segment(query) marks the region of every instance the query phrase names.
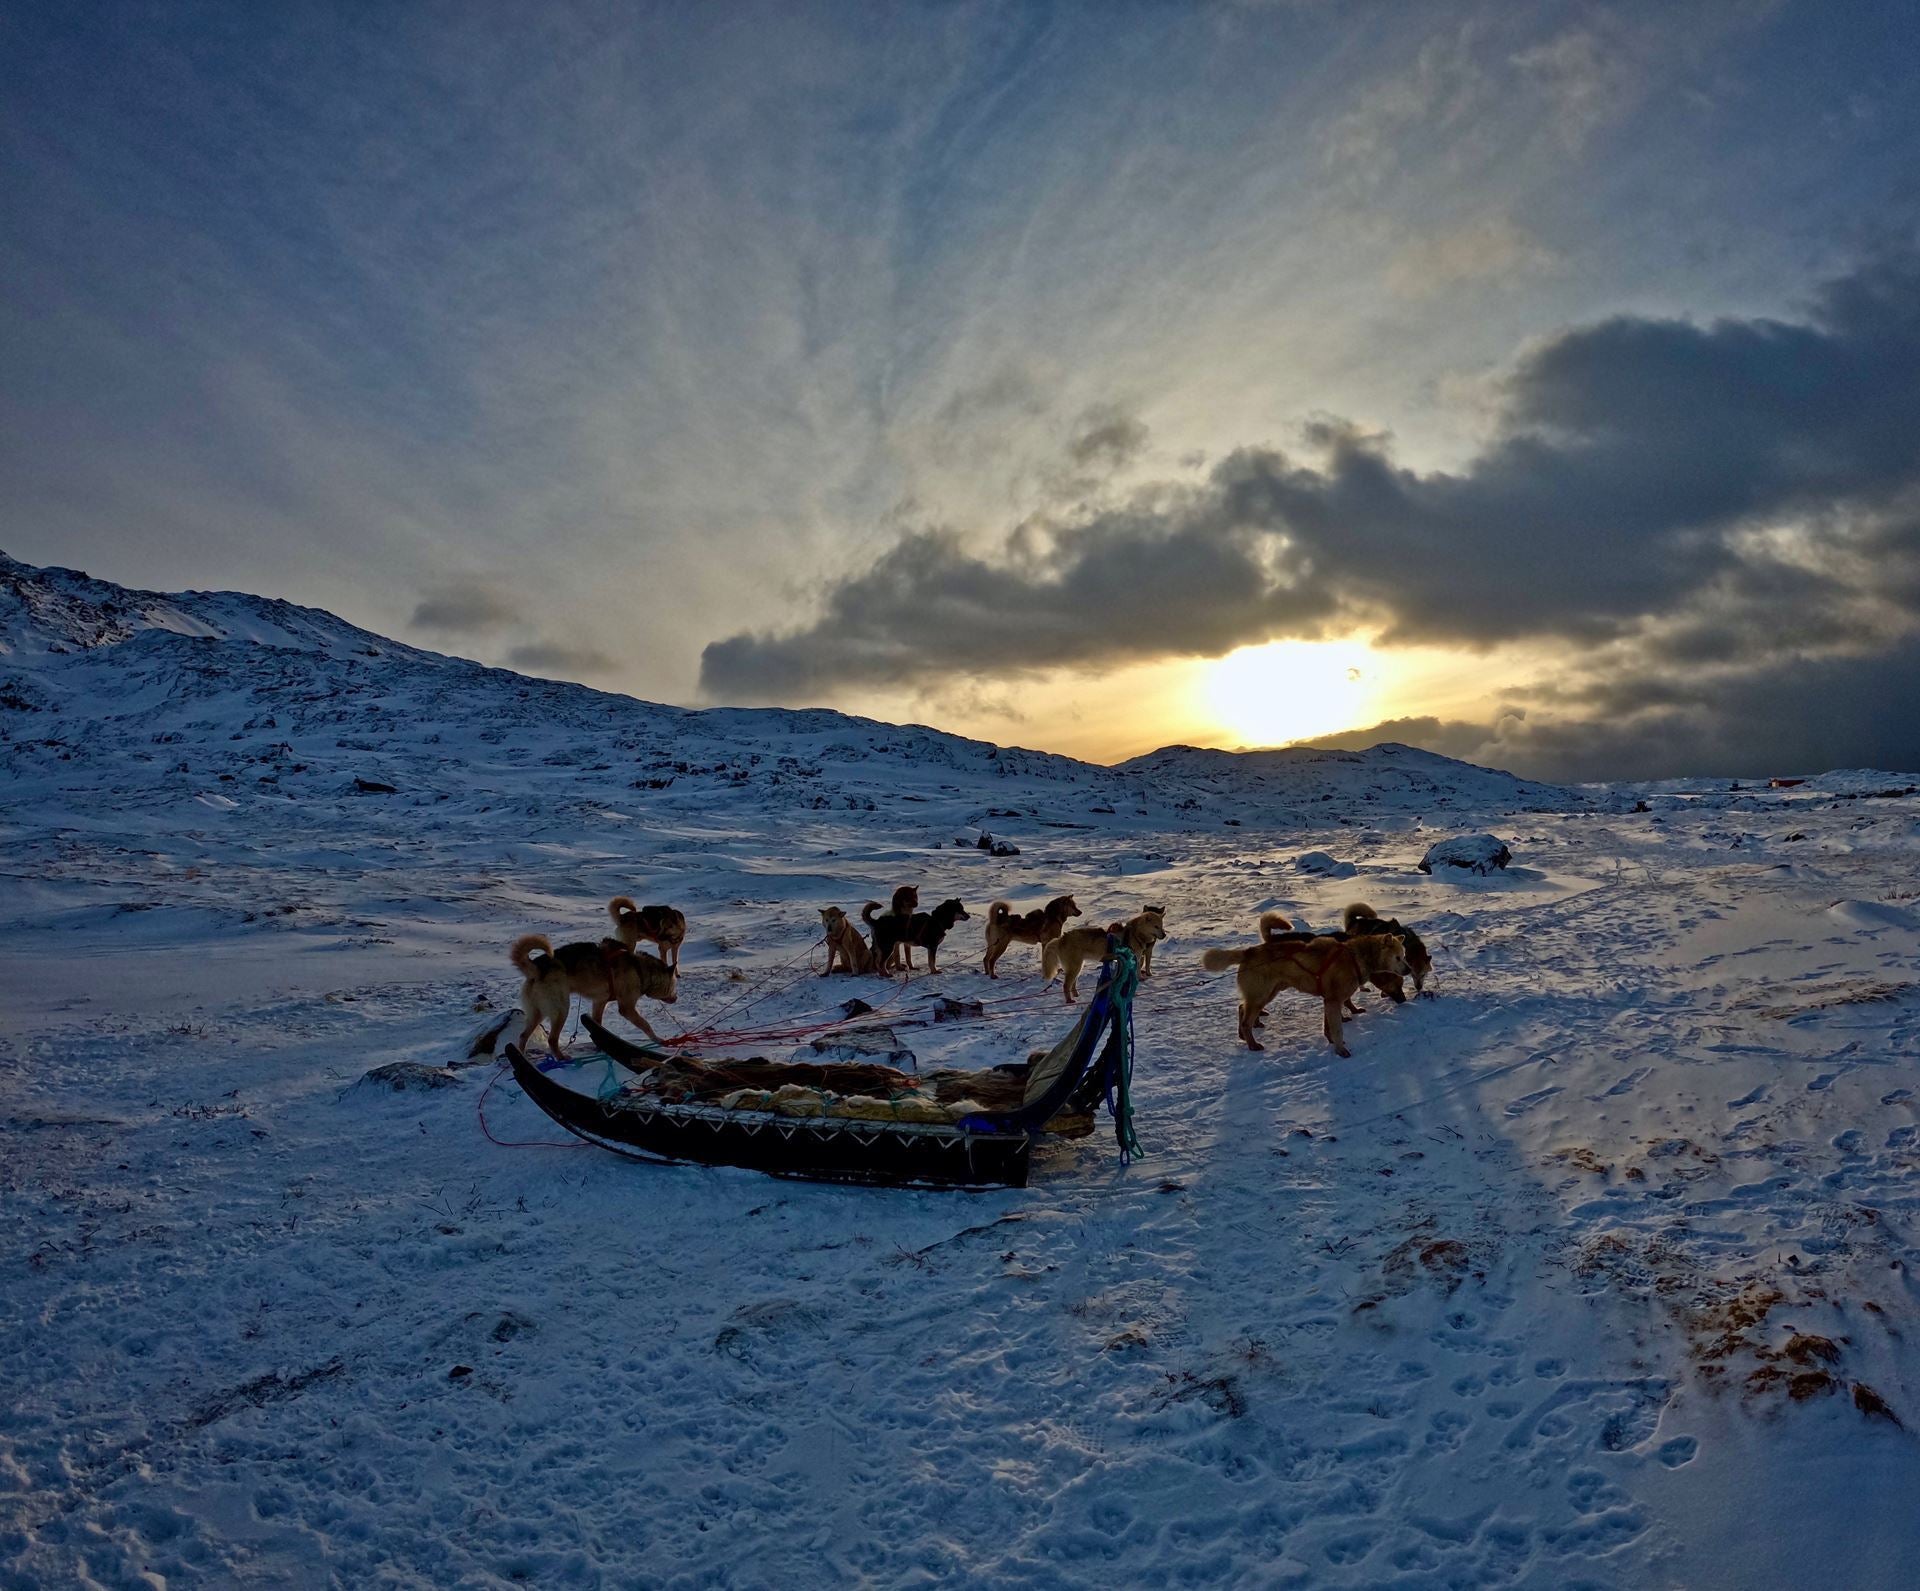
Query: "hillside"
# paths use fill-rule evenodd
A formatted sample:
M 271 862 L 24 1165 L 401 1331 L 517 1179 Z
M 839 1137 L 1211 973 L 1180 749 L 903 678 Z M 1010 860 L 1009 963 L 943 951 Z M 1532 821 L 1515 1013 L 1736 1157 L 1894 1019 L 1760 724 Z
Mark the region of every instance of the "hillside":
M 269 812 L 353 792 L 355 779 L 395 785 L 402 803 L 448 803 L 448 813 L 504 810 L 542 827 L 606 813 L 686 810 L 729 790 L 776 811 L 923 807 L 928 822 L 1012 829 L 1065 822 L 1110 828 L 1217 825 L 1227 818 L 1273 826 L 1474 810 L 1570 810 L 1591 799 L 1399 745 L 1359 753 L 1159 751 L 1116 768 L 823 710 L 683 709 L 500 670 L 393 642 L 318 610 L 236 593 L 135 592 L 67 570 L 33 568 L 0 556 L 0 718 L 21 790 L 87 791 L 104 802 L 231 802 Z
M 1565 792 L 1392 745 L 1362 753 L 1161 751 L 1113 769 L 825 712 L 689 711 L 503 672 L 390 642 L 315 611 L 233 594 L 152 595 L 10 563 L 0 567 L 0 1201 L 0 1585 L 1188 1584 L 1725 1587 L 1899 1584 L 1920 1542 L 1920 1286 L 1920 804 L 1914 775 L 1850 769 L 1780 790 L 1701 780 Z M 1015 1062 L 1061 1037 L 1073 1015 L 1022 944 L 990 982 L 979 969 L 985 906 L 1072 893 L 1093 925 L 1160 903 L 1171 932 L 1135 1005 L 1134 1103 L 1146 1158 L 1121 1167 L 1108 1134 L 1039 1150 L 1030 1187 L 972 1195 L 818 1186 L 690 1165 L 639 1164 L 565 1138 L 469 1041 L 519 997 L 505 948 L 517 934 L 597 935 L 611 893 L 677 903 L 690 918 L 677 1004 L 648 1007 L 666 1034 L 715 1027 L 714 1053 L 757 1054 L 741 1013 L 816 1031 L 859 997 L 922 1067 Z M 1237 1043 L 1234 978 L 1202 970 L 1206 949 L 1247 946 L 1265 910 L 1324 926 L 1359 896 L 1419 927 L 1435 955 L 1434 998 L 1393 1005 L 1367 992 L 1335 1058 L 1315 999 L 1283 993 L 1254 1052 Z M 818 908 L 881 898 L 902 881 L 968 907 L 932 975 L 822 979 Z M 1494 831 L 1514 864 L 1486 877 L 1414 866 L 1437 832 Z M 569 1074 L 591 1093 L 608 1067 L 574 1030 Z M 412 1062 L 434 1086 L 396 1094 L 363 1077 Z M 1007 858 L 977 848 L 982 827 L 1020 847 Z

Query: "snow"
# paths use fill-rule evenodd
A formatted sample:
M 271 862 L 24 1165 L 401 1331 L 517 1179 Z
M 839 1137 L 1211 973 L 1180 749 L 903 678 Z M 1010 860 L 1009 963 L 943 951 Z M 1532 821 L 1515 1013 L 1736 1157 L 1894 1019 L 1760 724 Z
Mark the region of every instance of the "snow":
M 126 593 L 62 572 L 0 563 L 0 1584 L 834 1585 L 851 1581 L 1549 1586 L 1899 1584 L 1920 1540 L 1920 805 L 1914 775 L 1857 769 L 1773 791 L 1730 780 L 1560 790 L 1392 746 L 1361 754 L 1169 750 L 1115 769 L 822 712 L 700 713 L 529 679 L 392 644 L 313 611 L 236 595 Z M 597 933 L 612 893 L 672 901 L 689 913 L 681 996 L 662 1025 L 692 1025 L 751 998 L 754 1020 L 832 1015 L 844 1000 L 883 1012 L 922 1068 L 993 1064 L 1052 1041 L 1071 1014 L 1016 946 L 991 984 L 977 972 L 981 909 L 1073 894 L 1096 923 L 1164 902 L 1172 937 L 1138 1005 L 1135 1092 L 1146 1159 L 1122 1168 L 1107 1129 L 1045 1151 L 1028 1189 L 976 1194 L 845 1189 L 635 1163 L 595 1149 L 497 1147 L 481 1133 L 474 1037 L 514 998 L 505 947 L 524 930 Z M 1235 1045 L 1231 980 L 1198 970 L 1200 952 L 1251 940 L 1260 910 L 1331 925 L 1357 897 L 1421 929 L 1440 997 L 1391 1008 L 1369 995 L 1340 1061 L 1307 1001 L 1282 998 L 1259 1056 Z M 975 913 L 910 985 L 791 976 L 808 965 L 818 906 L 856 907 L 905 880 Z M 1434 840 L 1479 827 L 1508 835 L 1519 864 L 1486 877 L 1415 863 Z M 508 1083 L 491 1082 L 485 1122 L 500 1139 L 567 1143 Z M 377 1066 L 422 1066 L 447 1086 L 391 1089 L 357 1082 Z M 1021 848 L 998 860 L 952 839 L 984 829 Z M 1352 879 L 1300 871 L 1315 848 L 1352 863 Z M 983 1015 L 933 1022 L 937 997 L 982 1002 Z

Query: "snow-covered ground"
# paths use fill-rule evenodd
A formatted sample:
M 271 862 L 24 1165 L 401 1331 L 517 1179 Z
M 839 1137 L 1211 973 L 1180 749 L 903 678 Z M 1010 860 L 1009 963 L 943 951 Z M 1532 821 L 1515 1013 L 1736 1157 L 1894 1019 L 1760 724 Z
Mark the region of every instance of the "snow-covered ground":
M 1747 1586 L 1903 1584 L 1920 1545 L 1920 797 L 1914 775 L 1846 771 L 1784 790 L 1686 782 L 1576 792 L 1511 779 L 1406 748 L 1236 757 L 1175 747 L 1115 770 L 823 713 L 685 713 L 439 658 L 309 611 L 222 594 L 154 597 L 0 562 L 0 1584 L 838 1585 L 880 1583 Z M 1138 1006 L 1137 1126 L 1150 1154 L 1122 1169 L 1105 1126 L 1049 1150 L 1028 1189 L 983 1194 L 821 1188 L 734 1171 L 642 1166 L 581 1146 L 499 1147 L 477 1119 L 491 1065 L 464 1067 L 445 1088 L 399 1095 L 357 1081 L 393 1059 L 439 1065 L 512 1000 L 505 945 L 517 932 L 597 933 L 616 892 L 689 913 L 681 1024 L 761 994 L 755 1019 L 824 1011 L 881 981 L 797 977 L 817 931 L 816 906 L 880 898 L 897 881 L 960 896 L 949 971 L 914 984 L 888 1010 L 921 1063 L 993 1064 L 1062 1031 L 1059 995 L 1017 946 L 991 985 L 977 971 L 983 908 L 997 895 L 1026 906 L 1070 890 L 1095 922 L 1164 902 L 1172 939 Z M 1419 926 L 1438 960 L 1437 999 L 1372 1009 L 1329 1051 L 1309 1002 L 1286 996 L 1269 1015 L 1269 1050 L 1235 1045 L 1231 981 L 1197 969 L 1265 908 L 1328 924 L 1358 896 Z M 1485 829 L 1512 848 L 1514 865 L 1487 877 L 1415 869 L 1436 838 Z M 507 1082 L 485 1098 L 498 1138 L 567 1143 Z M 915 1025 L 932 994 L 989 1000 L 976 1021 Z M 1313 851 L 1355 865 L 1349 877 L 1297 864 Z M 1020 848 L 995 859 L 974 845 L 983 830 Z

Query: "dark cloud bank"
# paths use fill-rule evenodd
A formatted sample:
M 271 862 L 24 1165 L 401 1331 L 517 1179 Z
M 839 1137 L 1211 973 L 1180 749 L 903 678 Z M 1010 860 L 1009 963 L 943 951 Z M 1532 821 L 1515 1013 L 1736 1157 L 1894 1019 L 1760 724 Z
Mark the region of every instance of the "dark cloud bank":
M 1246 642 L 1372 626 L 1385 644 L 1425 642 L 1474 648 L 1545 639 L 1567 646 L 1568 664 L 1491 725 L 1411 720 L 1344 738 L 1361 744 L 1389 736 L 1551 777 L 1624 777 L 1866 764 L 1920 767 L 1920 251 L 1887 252 L 1821 288 L 1803 319 L 1694 322 L 1621 317 L 1564 332 L 1525 351 L 1509 375 L 1497 435 L 1461 472 L 1420 474 L 1396 465 L 1388 441 L 1334 420 L 1309 426 L 1305 458 L 1261 446 L 1228 455 L 1203 480 L 1141 487 L 1119 506 L 1032 521 L 994 552 L 949 529 L 913 532 L 865 571 L 828 589 L 818 621 L 788 635 L 736 635 L 705 648 L 701 684 L 719 700 L 796 701 L 941 670 L 984 676 L 1153 656 L 1216 655 Z M 1110 443 L 1137 452 L 1143 438 L 1121 428 Z

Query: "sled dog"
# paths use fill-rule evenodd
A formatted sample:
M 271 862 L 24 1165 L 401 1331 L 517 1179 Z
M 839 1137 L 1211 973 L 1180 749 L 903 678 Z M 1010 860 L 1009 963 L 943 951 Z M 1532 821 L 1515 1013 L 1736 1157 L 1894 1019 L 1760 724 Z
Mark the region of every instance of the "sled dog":
M 866 939 L 840 907 L 822 908 L 820 912 L 828 955 L 824 976 L 832 976 L 837 960 L 841 971 L 858 976 L 875 971 L 872 952 Z
M 662 959 L 677 969 L 680 950 L 686 934 L 687 926 L 684 914 L 674 907 L 665 905 L 636 906 L 631 897 L 617 896 L 608 903 L 608 912 L 614 924 L 616 936 L 628 951 L 637 950 L 641 940 L 651 941 L 659 947 Z
M 895 913 L 870 916 L 879 903 L 868 903 L 861 916 L 872 927 L 874 960 L 881 971 L 892 972 L 899 956 L 904 955 L 907 971 L 913 971 L 911 952 L 915 946 L 927 952 L 927 971 L 937 971 L 937 948 L 958 920 L 971 920 L 960 900 L 949 897 L 930 912 L 916 912 L 910 915 Z
M 1355 902 L 1346 907 L 1343 914 L 1343 928 L 1348 935 L 1390 933 L 1401 940 L 1417 994 L 1425 995 L 1425 984 L 1432 971 L 1432 958 L 1418 933 L 1395 919 L 1385 919 L 1369 905 L 1363 902 Z
M 613 938 L 564 944 L 556 951 L 545 934 L 524 934 L 512 944 L 509 958 L 524 980 L 520 999 L 528 1020 L 518 1042 L 523 1049 L 536 1029 L 546 1023 L 549 1049 L 555 1057 L 565 1057 L 560 1037 L 576 993 L 590 1002 L 594 1020 L 599 1023 L 609 1002 L 616 1005 L 626 1019 L 657 1044 L 661 1039 L 639 1010 L 638 1001 L 643 996 L 668 1004 L 677 1002 L 677 969 L 649 953 L 630 951 Z
M 1343 1011 L 1363 982 L 1372 981 L 1392 995 L 1396 980 L 1410 974 L 1399 939 L 1389 934 L 1356 936 L 1342 940 L 1326 936 L 1310 938 L 1288 937 L 1284 918 L 1272 913 L 1261 920 L 1262 942 L 1246 949 L 1205 951 L 1201 965 L 1210 973 L 1237 966 L 1239 1037 L 1253 1050 L 1264 1049 L 1253 1030 L 1270 1001 L 1287 987 L 1323 1000 L 1323 1031 L 1330 1045 L 1343 1057 L 1351 1056 L 1343 1038 Z
M 1064 973 L 1063 994 L 1066 1003 L 1077 1002 L 1079 973 L 1089 960 L 1103 961 L 1109 958 L 1109 937 L 1119 939 L 1141 964 L 1143 977 L 1153 944 L 1168 937 L 1164 927 L 1163 908 L 1149 907 L 1130 919 L 1103 927 L 1086 927 L 1067 931 L 1042 946 L 1042 971 L 1048 982 L 1058 973 Z
M 1014 942 L 1022 942 L 1042 946 L 1061 935 L 1067 919 L 1082 915 L 1071 895 L 1061 895 L 1042 908 L 1015 915 L 1008 901 L 998 900 L 990 906 L 985 928 L 985 957 L 983 969 L 989 977 L 997 977 L 996 964 Z

